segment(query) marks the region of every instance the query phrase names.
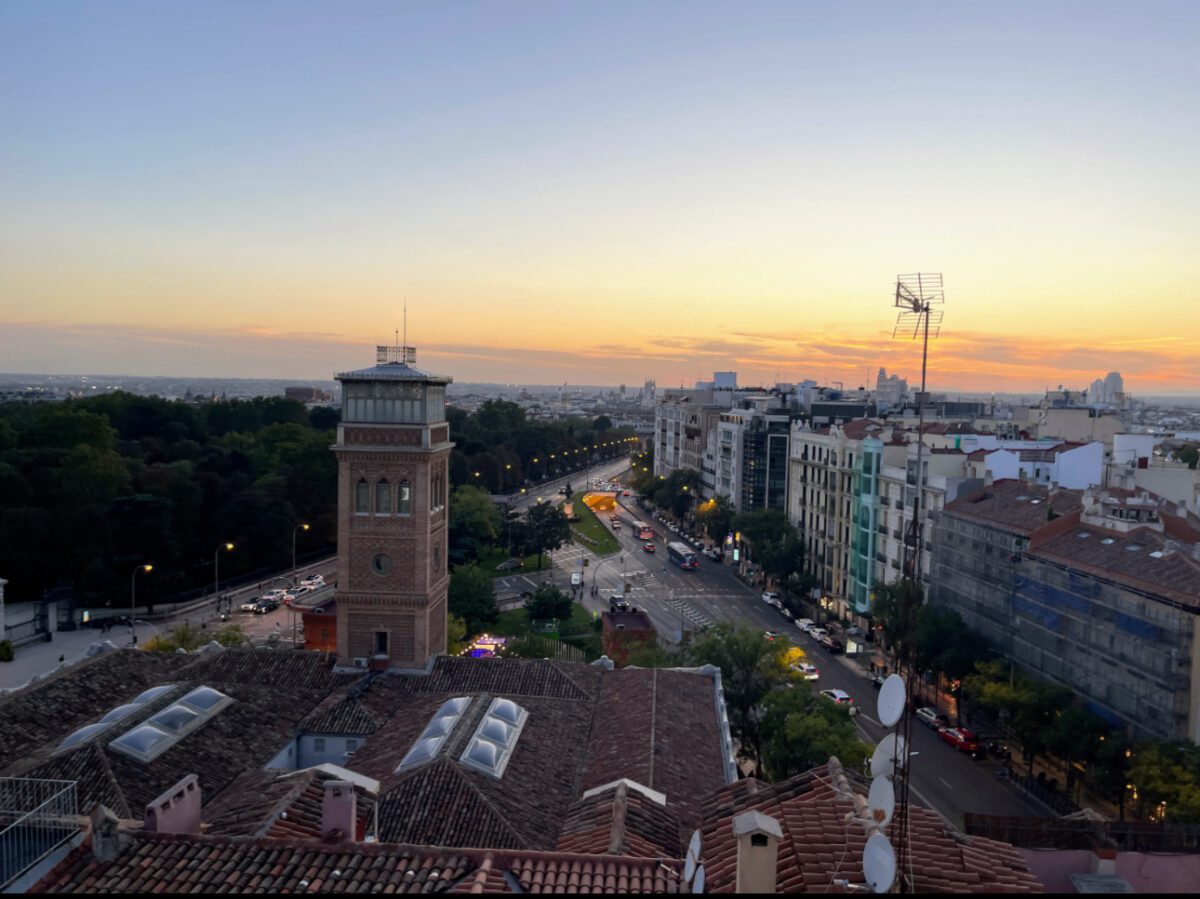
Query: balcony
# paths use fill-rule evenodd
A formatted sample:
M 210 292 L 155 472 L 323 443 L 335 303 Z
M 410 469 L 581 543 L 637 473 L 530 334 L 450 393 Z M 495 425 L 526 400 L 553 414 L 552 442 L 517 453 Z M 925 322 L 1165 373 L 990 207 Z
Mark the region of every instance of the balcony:
M 19 878 L 82 832 L 78 818 L 76 781 L 0 778 L 0 892 L 7 892 Z

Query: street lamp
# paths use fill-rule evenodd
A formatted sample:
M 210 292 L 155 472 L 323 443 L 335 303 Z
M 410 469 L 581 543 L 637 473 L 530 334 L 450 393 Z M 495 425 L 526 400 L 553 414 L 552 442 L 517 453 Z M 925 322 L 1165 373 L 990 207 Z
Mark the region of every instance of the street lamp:
M 292 585 L 296 584 L 296 540 L 298 531 L 302 530 L 307 531 L 310 529 L 310 525 L 306 523 L 298 524 L 293 530 L 292 541 L 292 558 L 293 562 L 292 569 Z
M 131 577 L 131 610 L 130 617 L 131 645 L 136 645 L 137 641 L 134 627 L 135 609 L 135 599 L 136 577 L 137 573 L 141 572 L 150 573 L 154 567 L 150 564 L 143 564 L 136 567 L 133 571 Z
M 219 554 L 221 550 L 232 551 L 234 548 L 234 544 L 230 542 L 225 542 L 218 546 L 214 554 L 214 595 L 219 595 Z

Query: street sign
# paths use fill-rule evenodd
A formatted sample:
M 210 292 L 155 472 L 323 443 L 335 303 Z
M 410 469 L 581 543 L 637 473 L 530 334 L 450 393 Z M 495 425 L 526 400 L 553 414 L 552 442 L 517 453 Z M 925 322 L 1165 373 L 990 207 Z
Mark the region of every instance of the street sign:
M 740 553 L 739 549 L 735 547 L 733 550 L 733 561 L 738 563 Z

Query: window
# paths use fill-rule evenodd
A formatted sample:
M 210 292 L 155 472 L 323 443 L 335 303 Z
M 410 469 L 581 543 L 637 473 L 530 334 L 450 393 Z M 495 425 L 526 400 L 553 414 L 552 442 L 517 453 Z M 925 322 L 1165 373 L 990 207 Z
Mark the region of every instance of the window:
M 380 655 L 387 655 L 388 651 L 388 635 L 386 631 L 376 631 L 374 635 L 375 654 Z
M 313 747 L 315 752 L 324 752 L 326 747 L 325 746 L 325 738 L 318 737 L 314 739 Z
M 412 510 L 411 493 L 411 484 L 406 480 L 400 482 L 398 489 L 398 502 L 397 513 L 401 515 L 410 515 Z
M 346 752 L 352 752 L 356 751 L 357 747 L 357 739 L 346 739 Z
M 356 486 L 355 499 L 355 514 L 368 514 L 369 510 L 369 485 L 365 479 L 360 478 Z
M 391 513 L 392 509 L 392 495 L 391 486 L 385 477 L 379 481 L 376 486 L 376 494 L 375 513 L 378 515 L 387 515 Z

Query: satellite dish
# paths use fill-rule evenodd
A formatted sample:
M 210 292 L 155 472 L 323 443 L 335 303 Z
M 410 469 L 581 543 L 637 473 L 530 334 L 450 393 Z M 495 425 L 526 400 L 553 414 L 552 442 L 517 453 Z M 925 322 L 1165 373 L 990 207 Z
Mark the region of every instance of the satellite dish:
M 877 703 L 877 707 L 880 723 L 885 727 L 891 727 L 898 721 L 903 713 L 906 702 L 905 680 L 899 675 L 893 674 L 886 678 L 880 689 Z
M 691 883 L 696 872 L 701 848 L 701 834 L 699 829 L 696 829 L 690 839 L 686 855 L 683 876 L 684 883 Z
M 705 870 L 702 864 L 697 867 L 694 879 L 692 883 L 692 892 L 695 894 L 703 894 L 705 885 Z
M 868 803 L 873 822 L 882 827 L 889 825 L 893 815 L 895 806 L 895 788 L 888 776 L 884 774 L 875 777 L 871 785 L 868 796 Z
M 892 773 L 896 767 L 905 768 L 907 761 L 907 744 L 903 737 L 889 732 L 878 744 L 870 760 L 870 771 L 872 777 Z
M 887 838 L 882 833 L 875 833 L 867 840 L 863 853 L 863 871 L 867 883 L 875 893 L 883 893 L 889 891 L 894 883 L 896 872 L 896 860 L 894 850 Z

